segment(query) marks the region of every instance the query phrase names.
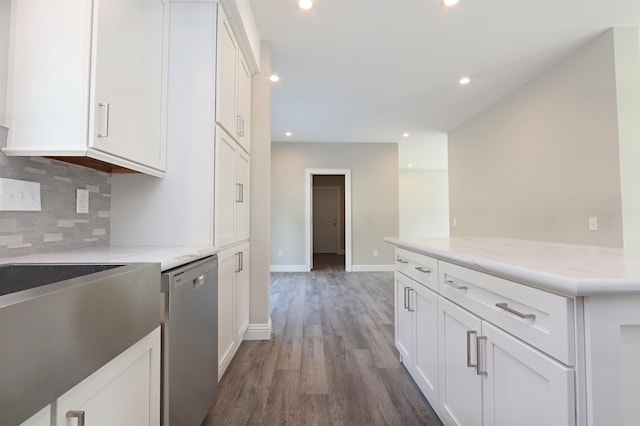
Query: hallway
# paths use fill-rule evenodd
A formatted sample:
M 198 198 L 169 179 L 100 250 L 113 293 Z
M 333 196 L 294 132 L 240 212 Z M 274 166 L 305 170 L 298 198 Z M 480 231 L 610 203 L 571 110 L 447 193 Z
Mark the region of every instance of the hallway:
M 398 361 L 398 354 L 394 346 L 393 305 L 393 274 L 389 272 L 346 273 L 335 266 L 308 273 L 272 273 L 271 296 L 272 339 L 268 341 L 249 341 L 243 343 L 220 383 L 216 404 L 202 426 L 227 425 L 437 425 L 441 424 L 407 372 Z

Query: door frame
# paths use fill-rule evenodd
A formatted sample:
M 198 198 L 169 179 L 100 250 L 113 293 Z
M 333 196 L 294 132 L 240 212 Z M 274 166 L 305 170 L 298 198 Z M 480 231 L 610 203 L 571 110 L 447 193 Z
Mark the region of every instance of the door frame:
M 345 198 L 344 202 L 345 212 L 345 224 L 344 228 L 345 240 L 345 272 L 352 272 L 352 252 L 351 229 L 351 169 L 317 169 L 307 168 L 305 172 L 305 269 L 309 273 L 313 266 L 313 240 L 312 215 L 313 175 L 340 175 L 344 176 L 345 184 Z

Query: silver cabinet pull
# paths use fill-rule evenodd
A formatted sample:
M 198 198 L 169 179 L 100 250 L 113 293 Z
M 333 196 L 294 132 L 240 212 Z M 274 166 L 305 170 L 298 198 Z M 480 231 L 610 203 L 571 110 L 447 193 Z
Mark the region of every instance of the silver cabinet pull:
M 471 344 L 472 336 L 477 336 L 477 332 L 475 331 L 470 330 L 468 331 L 467 332 L 467 367 L 472 368 L 477 368 L 477 364 L 472 364 L 471 361 Z
M 66 413 L 66 418 L 77 418 L 77 426 L 84 426 L 85 424 L 84 419 L 85 411 L 71 410 Z
M 103 109 L 104 113 L 103 123 L 104 133 L 99 133 L 97 136 L 100 138 L 108 138 L 109 136 L 109 125 L 110 107 L 109 103 L 99 103 L 98 106 Z
M 236 202 L 240 203 L 244 202 L 244 185 L 241 183 L 236 183 L 237 194 L 236 201 Z
M 408 310 L 407 299 L 407 290 L 411 287 L 405 286 L 404 289 L 404 308 Z
M 399 257 L 395 260 L 399 263 L 403 264 L 407 264 L 408 262 L 408 261 L 403 259 Z
M 418 271 L 423 273 L 430 274 L 432 273 L 432 270 L 427 268 L 425 268 L 421 266 L 416 266 L 414 269 Z
M 535 320 L 536 316 L 535 314 L 525 314 L 518 311 L 510 307 L 509 307 L 507 303 L 496 303 L 495 306 L 502 309 L 523 319 L 534 320 Z
M 416 310 L 411 307 L 411 293 L 412 291 L 416 292 L 415 291 L 413 288 L 409 288 L 408 293 L 408 310 L 409 312 L 413 312 Z
M 205 283 L 205 277 L 206 276 L 202 275 L 193 280 L 193 288 L 197 288 L 201 286 Z
M 468 287 L 466 286 L 462 286 L 458 284 L 455 283 L 454 280 L 450 279 L 445 279 L 445 283 L 457 290 L 463 291 L 467 291 L 468 289 Z
M 242 119 L 240 115 L 237 115 L 236 118 L 236 134 L 237 136 L 241 136 L 241 121 Z
M 480 336 L 476 338 L 477 344 L 477 354 L 476 364 L 477 362 L 476 371 L 477 375 L 482 376 L 487 376 L 488 374 L 486 370 L 486 345 L 487 337 L 485 336 Z M 485 356 L 482 358 L 482 347 L 484 350 Z M 484 366 L 484 370 L 483 370 L 481 366 Z
M 240 118 L 240 132 L 239 136 L 242 137 L 246 136 L 245 135 L 245 121 L 243 117 L 241 115 Z
M 243 252 L 238 252 L 236 253 L 237 263 L 237 268 L 235 272 L 238 273 L 242 271 L 243 271 Z

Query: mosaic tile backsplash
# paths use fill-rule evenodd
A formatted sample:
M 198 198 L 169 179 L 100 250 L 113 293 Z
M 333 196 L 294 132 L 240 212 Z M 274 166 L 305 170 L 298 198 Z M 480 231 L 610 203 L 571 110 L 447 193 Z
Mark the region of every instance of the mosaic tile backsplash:
M 0 257 L 7 257 L 39 253 L 108 245 L 110 236 L 110 216 L 111 174 L 51 159 L 39 157 L 8 157 L 0 152 L 0 178 L 18 179 L 40 183 L 42 212 L 16 212 L 0 211 Z M 76 189 L 87 189 L 89 193 L 89 214 L 76 214 Z M 6 146 L 7 129 L 0 126 L 0 147 Z

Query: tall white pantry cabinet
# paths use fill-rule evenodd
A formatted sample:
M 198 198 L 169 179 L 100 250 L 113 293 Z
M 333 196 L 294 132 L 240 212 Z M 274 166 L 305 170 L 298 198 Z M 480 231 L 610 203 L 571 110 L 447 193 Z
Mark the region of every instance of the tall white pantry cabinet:
M 216 246 L 220 248 L 218 284 L 219 288 L 219 311 L 218 362 L 219 378 L 223 375 L 243 339 L 249 323 L 249 287 L 250 235 L 249 224 L 250 132 L 251 74 L 225 12 L 221 7 L 218 12 L 217 41 L 217 72 L 216 133 L 215 224 Z

